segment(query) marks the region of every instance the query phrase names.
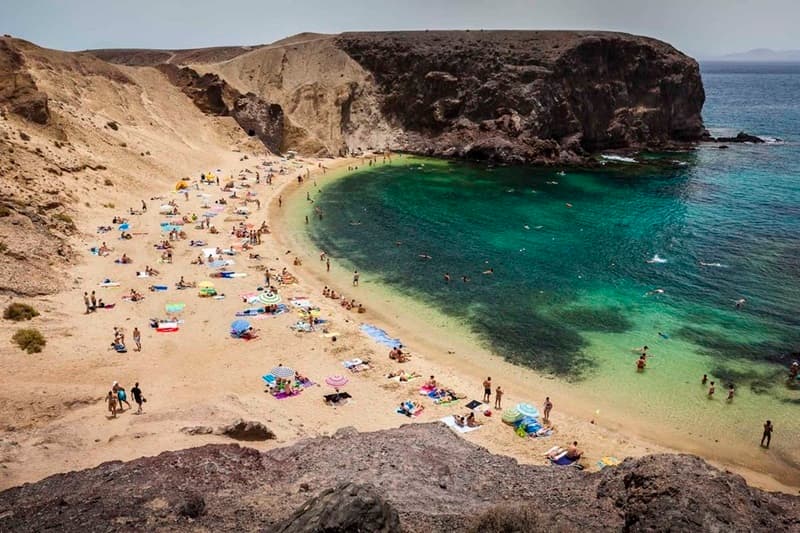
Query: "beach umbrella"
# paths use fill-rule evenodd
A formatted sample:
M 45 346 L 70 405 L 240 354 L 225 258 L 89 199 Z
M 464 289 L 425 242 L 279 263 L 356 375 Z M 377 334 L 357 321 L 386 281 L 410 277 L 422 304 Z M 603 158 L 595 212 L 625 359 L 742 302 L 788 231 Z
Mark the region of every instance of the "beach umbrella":
M 259 294 L 257 298 L 257 301 L 266 305 L 275 305 L 279 304 L 282 300 L 280 296 L 276 293 L 271 292 L 267 291 Z
M 523 415 L 515 408 L 509 408 L 504 411 L 502 415 L 502 420 L 507 423 L 512 424 L 522 419 L 524 415 Z
M 231 325 L 231 330 L 234 334 L 239 335 L 245 332 L 251 327 L 250 323 L 247 320 L 239 319 L 234 321 Z
M 130 224 L 126 222 L 126 223 L 121 224 L 118 228 L 119 231 L 126 231 L 130 229 Z
M 294 377 L 295 373 L 292 368 L 281 366 L 279 366 L 272 369 L 269 373 L 276 377 L 282 379 L 289 379 Z
M 341 387 L 347 384 L 348 380 L 346 377 L 339 375 L 333 375 L 335 376 L 330 376 L 325 379 L 325 382 L 329 385 L 333 387 Z
M 165 311 L 168 313 L 173 314 L 182 312 L 185 307 L 185 303 L 167 303 L 165 306 Z
M 516 410 L 524 416 L 534 418 L 539 418 L 540 414 L 537 407 L 527 403 L 521 403 L 516 406 Z

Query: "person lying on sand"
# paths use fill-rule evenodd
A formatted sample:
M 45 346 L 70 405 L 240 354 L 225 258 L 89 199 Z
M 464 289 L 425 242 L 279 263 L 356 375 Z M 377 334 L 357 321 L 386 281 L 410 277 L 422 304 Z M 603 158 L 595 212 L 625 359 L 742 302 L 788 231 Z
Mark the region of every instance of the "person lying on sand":
M 467 427 L 473 428 L 476 427 L 480 427 L 482 424 L 476 420 L 474 412 L 470 412 L 466 419 L 466 423 Z
M 191 264 L 202 265 L 204 264 L 203 254 L 201 252 L 196 259 L 191 261 Z
M 453 416 L 455 424 L 459 427 L 464 427 L 466 422 L 464 416 L 460 415 L 455 415 Z
M 121 258 L 117 260 L 118 263 L 123 264 L 130 264 L 134 261 L 124 253 Z

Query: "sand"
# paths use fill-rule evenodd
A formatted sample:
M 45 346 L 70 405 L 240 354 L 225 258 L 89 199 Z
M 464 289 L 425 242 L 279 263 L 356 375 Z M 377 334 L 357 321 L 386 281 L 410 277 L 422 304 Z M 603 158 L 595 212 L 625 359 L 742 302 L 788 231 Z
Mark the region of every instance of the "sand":
M 464 438 L 527 463 L 545 464 L 545 450 L 577 440 L 586 453 L 584 462 L 591 471 L 602 456 L 626 457 L 681 449 L 657 444 L 655 436 L 640 435 L 629 425 L 620 429 L 587 406 L 569 404 L 567 387 L 557 381 L 522 370 L 481 351 L 473 338 L 448 336 L 448 323 L 431 323 L 422 307 L 370 288 L 370 280 L 362 278 L 360 288 L 351 287 L 352 271 L 334 263 L 330 274 L 290 217 L 298 217 L 307 192 L 314 192 L 313 182 L 330 179 L 336 169 L 360 163 L 356 160 L 323 161 L 331 170 L 323 177 L 315 160 L 283 162 L 271 156 L 271 164 L 288 168 L 288 174 L 276 176 L 272 186 L 254 183 L 259 156 L 241 162 L 241 153 L 231 151 L 212 166 L 250 185 L 262 204 L 245 219 L 256 226 L 266 220 L 272 231 L 255 250 L 263 260 L 248 260 L 248 251 L 234 257 L 234 269 L 249 277 L 212 280 L 225 300 L 199 298 L 195 290 L 175 291 L 174 284 L 180 277 L 197 282 L 209 279 L 209 267 L 189 264 L 200 252 L 183 241 L 177 244 L 173 264 L 160 264 L 153 245 L 160 241 L 158 205 L 173 198 L 184 214 L 205 212 L 200 203 L 225 196 L 217 185 L 190 189 L 188 201 L 173 191 L 174 178 L 149 181 L 135 196 L 128 191 L 116 193 L 115 210 L 87 210 L 77 222 L 82 234 L 74 244 L 82 258 L 70 273 L 72 288 L 52 296 L 28 300 L 42 313 L 29 324 L 43 331 L 49 342 L 43 353 L 35 355 L 4 348 L 0 354 L 0 369 L 6 377 L 0 404 L 0 489 L 61 472 L 91 467 L 108 460 L 124 460 L 212 442 L 231 442 L 226 437 L 213 435 L 193 436 L 180 431 L 182 427 L 225 425 L 237 418 L 264 421 L 278 436 L 277 440 L 247 444 L 262 449 L 285 445 L 302 438 L 330 434 L 347 425 L 365 431 L 436 420 L 457 413 L 466 414 L 465 402 L 440 407 L 417 392 L 428 376 L 472 399 L 482 399 L 482 380 L 488 375 L 505 390 L 504 407 L 525 401 L 541 406 L 546 394 L 554 398 L 553 436 L 541 439 L 520 439 L 497 416 L 477 415 L 484 426 Z M 279 287 L 285 303 L 292 296 L 308 296 L 320 308 L 329 332 L 338 332 L 336 343 L 322 332 L 296 333 L 288 327 L 300 318 L 294 313 L 250 321 L 260 334 L 252 342 L 230 338 L 228 329 L 236 311 L 249 307 L 238 295 L 252 291 L 263 282 L 263 265 L 278 273 L 285 267 L 298 276 L 300 283 Z M 261 376 L 280 363 L 300 371 L 317 383 L 297 396 L 279 401 L 266 392 Z M 129 390 L 138 380 L 147 400 L 142 416 L 129 409 L 111 420 L 103 400 L 114 380 Z M 388 349 L 359 332 L 361 322 L 374 324 L 401 338 L 413 355 L 403 366 L 388 360 Z M 231 244 L 230 228 L 243 217 L 234 215 L 235 202 L 212 221 L 221 231 L 216 235 L 185 225 L 189 239 L 205 239 L 211 247 Z M 146 214 L 130 216 L 134 238 L 125 242 L 115 233 L 96 234 L 97 226 L 111 224 L 112 216 L 140 206 L 140 198 L 150 206 Z M 164 305 L 169 302 L 186 303 L 179 332 L 159 334 L 148 326 L 149 317 L 165 317 Z M 350 381 L 342 388 L 354 397 L 345 406 L 327 407 L 321 397 L 334 390 L 323 381 L 331 375 L 345 375 Z M 131 350 L 134 326 L 142 332 L 143 351 L 118 354 L 110 349 L 114 326 L 123 327 Z M 367 313 L 357 314 L 320 295 L 323 284 L 332 286 L 367 305 Z M 93 290 L 115 309 L 84 314 L 82 292 Z M 769 477 L 735 467 L 753 484 L 775 490 L 792 490 Z M 396 405 L 407 399 L 420 401 L 426 410 L 412 420 L 395 412 Z M 346 371 L 341 362 L 356 357 L 373 360 L 371 370 L 356 374 Z M 424 377 L 407 383 L 388 380 L 385 375 L 401 366 Z M 115 249 L 108 257 L 92 256 L 88 249 L 105 241 Z M 0 340 L 7 348 L 16 326 L 2 321 Z M 120 300 L 132 287 L 147 296 L 137 304 Z M 148 265 L 160 271 L 158 278 L 140 279 L 135 274 Z M 97 285 L 106 277 L 120 282 L 120 288 L 102 288 Z M 296 175 L 312 170 L 312 178 L 297 186 Z M 133 259 L 133 265 L 114 264 L 123 252 Z M 167 292 L 148 292 L 150 284 L 169 285 Z M 302 258 L 303 266 L 293 266 L 294 257 Z

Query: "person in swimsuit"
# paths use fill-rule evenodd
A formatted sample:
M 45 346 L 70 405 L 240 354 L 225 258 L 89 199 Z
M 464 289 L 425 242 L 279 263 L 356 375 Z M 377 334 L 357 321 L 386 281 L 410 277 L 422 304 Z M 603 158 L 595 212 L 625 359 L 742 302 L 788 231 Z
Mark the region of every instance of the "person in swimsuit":
M 770 444 L 771 438 L 771 433 L 773 432 L 774 428 L 771 421 L 767 420 L 764 425 L 763 433 L 761 441 L 761 446 L 768 449 Z M 766 439 L 766 447 L 764 443 Z
M 491 377 L 487 377 L 487 378 L 483 383 L 484 391 L 483 402 L 485 403 L 489 403 L 492 391 L 491 389 L 492 385 L 491 381 Z
M 495 409 L 501 409 L 501 400 L 504 393 L 501 388 L 500 386 L 497 386 L 495 393 L 495 406 L 494 404 Z
M 709 399 L 710 399 L 713 397 L 715 390 L 715 382 L 711 381 L 713 382 L 710 382 L 710 386 L 707 394 Z
M 137 381 L 131 391 L 134 399 L 138 406 L 136 414 L 142 414 L 142 405 L 144 401 L 144 397 Z
M 549 416 L 552 409 L 553 405 L 549 397 L 546 397 L 543 410 L 544 414 L 543 419 L 545 421 L 549 421 Z
M 117 398 L 113 391 L 109 391 L 106 400 L 108 407 L 110 413 L 112 418 L 116 418 L 117 406 Z

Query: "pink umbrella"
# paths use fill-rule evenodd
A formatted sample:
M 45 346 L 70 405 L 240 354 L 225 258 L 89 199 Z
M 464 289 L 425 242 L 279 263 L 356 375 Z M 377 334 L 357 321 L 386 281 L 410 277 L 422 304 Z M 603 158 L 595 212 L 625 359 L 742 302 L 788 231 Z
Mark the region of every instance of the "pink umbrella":
M 325 382 L 329 385 L 333 387 L 340 387 L 345 385 L 349 381 L 346 377 L 339 375 L 330 376 L 325 379 Z

